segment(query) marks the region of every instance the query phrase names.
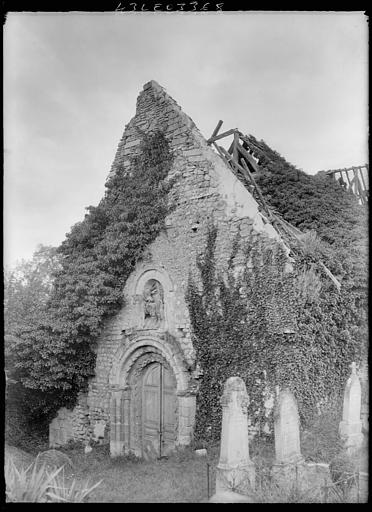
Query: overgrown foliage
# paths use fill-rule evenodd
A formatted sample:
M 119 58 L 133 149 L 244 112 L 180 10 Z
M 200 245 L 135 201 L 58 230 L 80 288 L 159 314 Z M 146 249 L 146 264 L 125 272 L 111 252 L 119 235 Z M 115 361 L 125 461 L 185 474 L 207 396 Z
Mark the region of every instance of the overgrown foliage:
M 305 254 L 301 263 L 313 264 L 317 257 L 321 259 L 342 284 L 340 296 L 337 300 L 338 313 L 335 308 L 335 298 L 332 293 L 328 298 L 334 309 L 335 329 L 343 336 L 352 336 L 366 357 L 367 349 L 368 271 L 368 208 L 359 204 L 357 198 L 323 173 L 312 176 L 305 173 L 289 163 L 281 156 L 261 140 L 262 171 L 256 179 L 267 201 L 289 222 L 304 232 L 310 247 L 316 245 L 315 255 Z M 304 254 L 303 245 L 300 253 Z
M 217 233 L 216 228 L 212 228 L 209 233 L 205 255 L 197 261 L 203 288 L 199 289 L 196 283 L 190 278 L 187 296 L 193 332 L 193 342 L 203 374 L 197 402 L 197 415 L 195 437 L 197 441 L 211 442 L 218 439 L 220 433 L 221 409 L 219 402 L 225 380 L 232 376 L 241 376 L 246 383 L 250 396 L 250 412 L 263 427 L 266 420 L 263 404 L 265 399 L 264 384 L 267 373 L 273 371 L 267 354 L 269 340 L 277 342 L 286 338 L 285 331 L 294 331 L 294 308 L 296 297 L 291 297 L 292 285 L 292 275 L 284 272 L 286 257 L 284 251 L 279 248 L 275 253 L 271 250 L 263 251 L 256 241 L 245 248 L 246 262 L 250 257 L 253 267 L 253 272 L 245 265 L 241 275 L 234 275 L 232 257 L 227 275 L 223 276 L 216 271 L 215 248 Z
M 76 224 L 57 251 L 61 268 L 54 274 L 54 285 L 45 307 L 39 308 L 37 321 L 22 325 L 17 333 L 17 339 L 12 356 L 15 360 L 12 375 L 27 389 L 36 390 L 39 397 L 38 403 L 33 403 L 32 420 L 52 415 L 61 405 L 73 405 L 78 392 L 85 389 L 88 378 L 93 375 L 95 360 L 94 346 L 105 320 L 116 312 L 123 304 L 122 290 L 127 278 L 149 245 L 163 228 L 165 218 L 168 212 L 167 195 L 173 185 L 173 180 L 166 179 L 174 158 L 163 134 L 159 132 L 150 135 L 142 133 L 138 156 L 131 157 L 129 169 L 119 168 L 107 182 L 105 196 L 97 207 L 89 207 L 83 221 Z
M 348 192 L 332 179 L 323 173 L 319 173 L 315 176 L 309 175 L 289 163 L 279 154 L 262 141 L 260 141 L 261 153 L 261 171 L 255 178 L 266 200 L 284 219 L 304 232 L 309 231 L 316 232 L 318 237 L 322 244 L 323 257 L 328 256 L 328 264 L 331 271 L 345 280 L 351 280 L 355 289 L 367 286 L 367 274 L 366 270 L 368 243 L 368 210 L 358 203 L 357 199 L 352 193 Z
M 353 312 L 347 311 L 348 298 L 338 292 L 330 280 L 314 273 L 317 279 L 315 290 L 309 283 L 304 291 L 304 274 L 311 277 L 310 264 L 305 257 L 294 265 L 293 272 L 286 272 L 285 265 L 287 259 L 284 251 L 279 248 L 275 251 L 255 243 L 248 243 L 244 248 L 246 260 L 250 259 L 253 264 L 251 271 L 246 264 L 244 270 L 238 277 L 234 271 L 233 257 L 225 279 L 216 270 L 214 253 L 217 230 L 211 229 L 204 256 L 198 263 L 202 286 L 200 290 L 191 278 L 187 297 L 193 330 L 193 341 L 203 374 L 197 402 L 197 415 L 195 435 L 197 441 L 210 442 L 218 440 L 221 427 L 221 415 L 220 398 L 225 380 L 234 375 L 242 377 L 249 391 L 250 402 L 249 409 L 250 418 L 262 431 L 266 422 L 270 426 L 272 419 L 265 407 L 265 402 L 276 386 L 292 388 L 298 400 L 300 415 L 304 426 L 313 418 L 319 404 L 326 406 L 329 401 L 339 404 L 338 400 L 348 374 L 350 361 L 360 359 L 363 339 L 350 333 L 355 331 Z
M 238 279 L 234 279 L 233 266 L 228 271 L 230 277 L 224 281 L 216 272 L 213 252 L 215 233 L 211 231 L 203 261 L 199 261 L 202 290 L 190 281 L 188 299 L 194 336 L 194 344 L 204 373 L 198 398 L 196 436 L 199 441 L 212 441 L 220 435 L 221 409 L 219 403 L 223 384 L 229 376 L 238 375 L 245 379 L 251 400 L 250 417 L 261 427 L 266 422 L 264 404 L 264 381 L 272 389 L 274 385 L 288 386 L 295 392 L 304 426 L 313 420 L 317 405 L 324 409 L 330 401 L 340 409 L 340 399 L 351 361 L 359 361 L 366 356 L 367 344 L 367 212 L 352 195 L 324 175 L 310 176 L 297 169 L 261 141 L 258 153 L 261 172 L 255 177 L 267 201 L 284 219 L 305 232 L 302 241 L 292 248 L 297 260 L 291 278 L 283 272 L 283 255 L 276 254 L 274 258 L 263 254 L 264 266 L 259 265 L 257 257 L 251 273 L 247 271 Z M 318 265 L 320 259 L 342 283 L 341 292 L 337 290 Z M 285 312 L 292 311 L 292 324 L 296 324 L 295 332 L 285 328 Z M 245 249 L 247 258 L 253 248 L 248 245 Z

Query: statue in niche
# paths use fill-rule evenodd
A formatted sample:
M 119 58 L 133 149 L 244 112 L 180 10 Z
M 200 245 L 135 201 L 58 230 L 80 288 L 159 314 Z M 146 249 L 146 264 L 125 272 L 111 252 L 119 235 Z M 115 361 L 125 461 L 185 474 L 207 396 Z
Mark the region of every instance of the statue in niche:
M 143 294 L 144 306 L 144 329 L 155 329 L 160 327 L 164 319 L 164 301 L 163 290 L 161 285 L 156 279 L 150 279 L 146 284 L 144 288 Z

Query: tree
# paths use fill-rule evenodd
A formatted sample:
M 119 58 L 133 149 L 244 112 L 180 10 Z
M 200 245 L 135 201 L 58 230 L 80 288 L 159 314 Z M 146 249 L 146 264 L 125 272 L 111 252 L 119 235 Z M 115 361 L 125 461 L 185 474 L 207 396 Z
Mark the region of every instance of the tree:
M 38 417 L 38 409 L 37 404 L 48 399 L 38 390 L 29 389 L 24 385 L 25 365 L 33 364 L 33 358 L 29 357 L 31 351 L 24 351 L 24 333 L 33 329 L 40 324 L 45 316 L 48 302 L 51 293 L 56 272 L 60 269 L 60 258 L 55 247 L 39 245 L 30 260 L 22 260 L 14 268 L 5 270 L 4 275 L 4 342 L 5 368 L 7 385 L 6 404 L 6 438 L 13 444 L 30 448 L 35 438 L 32 433 L 37 425 L 34 420 Z
M 52 288 L 55 274 L 60 268 L 60 258 L 55 247 L 40 244 L 35 251 L 31 260 L 22 260 L 12 269 L 4 270 L 4 303 L 5 359 L 7 374 L 16 377 L 14 363 L 15 350 L 21 333 L 26 328 L 37 325 L 44 313 Z

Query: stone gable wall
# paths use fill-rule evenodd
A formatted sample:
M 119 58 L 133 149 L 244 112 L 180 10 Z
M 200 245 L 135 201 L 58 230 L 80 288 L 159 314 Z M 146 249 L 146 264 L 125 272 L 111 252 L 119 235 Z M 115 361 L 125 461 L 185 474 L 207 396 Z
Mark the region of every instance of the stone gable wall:
M 124 292 L 127 304 L 119 314 L 108 322 L 98 345 L 96 375 L 90 384 L 89 403 L 93 410 L 108 409 L 109 401 L 109 384 L 108 379 L 113 357 L 121 342 L 123 329 L 137 328 L 136 309 L 132 294 L 133 283 L 147 265 L 165 270 L 173 284 L 172 302 L 174 317 L 170 330 L 179 340 L 188 363 L 192 366 L 195 356 L 190 337 L 190 321 L 185 299 L 189 273 L 196 275 L 196 258 L 205 251 L 208 226 L 215 222 L 218 226 L 216 254 L 217 265 L 221 268 L 225 267 L 230 256 L 233 239 L 239 232 L 243 241 L 249 237 L 260 238 L 268 245 L 282 244 L 278 234 L 259 212 L 257 203 L 245 188 L 210 147 L 193 122 L 155 81 L 146 84 L 137 101 L 137 111 L 135 117 L 128 124 L 119 145 L 110 175 L 121 165 L 130 170 L 128 155 L 136 155 L 140 141 L 136 126 L 145 131 L 163 130 L 176 157 L 170 177 L 178 177 L 169 200 L 178 207 L 166 219 L 167 229 L 150 246 L 148 252 L 150 262 L 139 265 L 128 280 Z
M 174 163 L 169 176 L 178 178 L 169 196 L 169 202 L 177 207 L 166 218 L 166 228 L 149 247 L 143 261 L 139 263 L 129 278 L 123 291 L 126 304 L 118 314 L 107 322 L 97 345 L 96 375 L 89 383 L 88 402 L 91 423 L 108 418 L 112 410 L 119 406 L 112 405 L 112 372 L 121 351 L 130 346 L 129 334 L 141 328 L 140 297 L 141 291 L 137 287 L 143 275 L 153 276 L 158 275 L 163 279 L 167 309 L 166 330 L 176 342 L 169 349 L 183 362 L 179 367 L 179 379 L 184 383 L 181 394 L 186 396 L 198 377 L 195 362 L 195 353 L 191 342 L 190 321 L 185 299 L 189 275 L 197 279 L 196 264 L 197 256 L 204 254 L 209 226 L 213 224 L 218 226 L 216 253 L 216 265 L 221 269 L 225 268 L 230 255 L 233 242 L 239 232 L 243 243 L 249 238 L 255 240 L 260 239 L 264 246 L 284 246 L 278 234 L 258 210 L 258 204 L 246 189 L 206 141 L 192 121 L 155 81 L 145 85 L 138 98 L 136 114 L 126 127 L 111 168 L 110 177 L 121 166 L 130 171 L 130 156 L 137 154 L 141 137 L 137 129 L 147 132 L 162 130 L 175 156 Z M 185 406 L 180 406 L 181 416 L 179 421 L 184 422 L 189 430 L 194 405 L 185 399 Z M 234 262 L 239 265 L 239 253 Z M 186 429 L 184 435 L 180 434 L 186 443 Z

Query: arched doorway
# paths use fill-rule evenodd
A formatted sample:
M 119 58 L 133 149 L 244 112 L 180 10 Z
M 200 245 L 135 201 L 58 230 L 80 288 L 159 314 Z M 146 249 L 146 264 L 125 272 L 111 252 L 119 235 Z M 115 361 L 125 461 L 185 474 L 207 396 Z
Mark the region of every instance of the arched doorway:
M 185 367 L 181 352 L 169 334 L 144 330 L 127 334 L 115 356 L 109 379 L 111 388 L 110 411 L 110 454 L 114 457 L 130 453 L 146 458 L 155 458 L 166 455 L 178 446 L 186 446 L 191 442 L 195 413 L 196 400 L 194 390 L 190 388 L 190 374 Z
M 160 362 L 155 362 L 147 367 L 144 372 L 142 383 L 142 450 L 144 458 L 166 456 L 174 449 L 176 441 L 176 383 L 171 370 L 167 365 Z

